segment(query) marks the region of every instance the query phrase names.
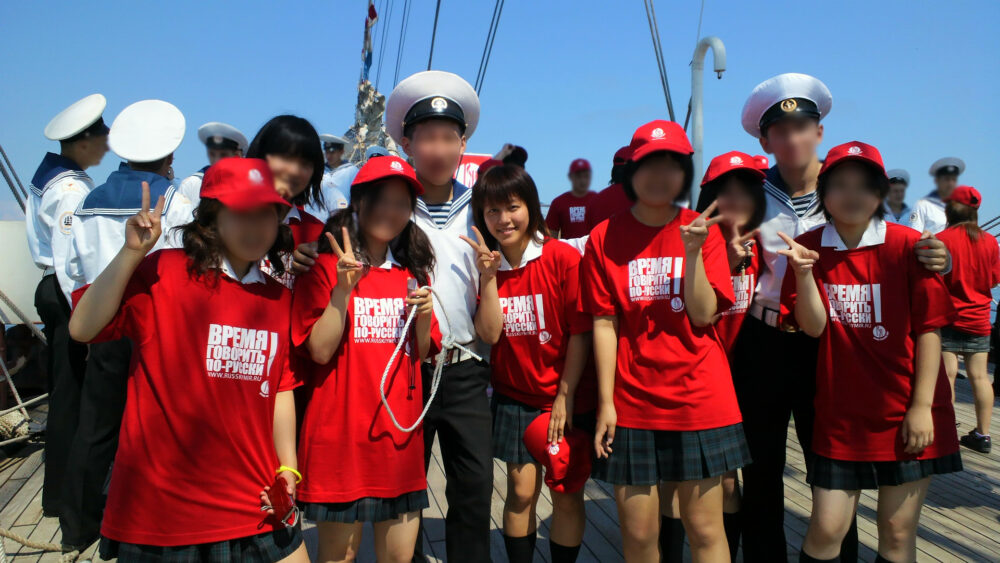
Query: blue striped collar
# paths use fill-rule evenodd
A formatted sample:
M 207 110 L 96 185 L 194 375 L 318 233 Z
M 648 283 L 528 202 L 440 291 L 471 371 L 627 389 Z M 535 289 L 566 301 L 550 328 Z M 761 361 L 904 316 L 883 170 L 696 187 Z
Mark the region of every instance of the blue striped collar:
M 43 159 L 31 180 L 29 188 L 36 196 L 41 197 L 46 189 L 57 181 L 68 176 L 75 176 L 85 178 L 89 178 L 80 166 L 74 161 L 62 155 L 48 152 Z
M 107 181 L 90 192 L 75 214 L 82 216 L 131 216 L 141 211 L 142 197 L 141 182 L 146 181 L 150 187 L 151 202 L 155 202 L 160 196 L 165 196 L 164 215 L 169 208 L 175 189 L 168 179 L 156 173 L 136 170 L 123 166 L 109 176 Z
M 767 171 L 764 186 L 765 193 L 769 194 L 775 199 L 789 208 L 793 214 L 798 215 L 787 185 L 779 171 L 776 164 Z M 812 196 L 806 211 L 802 216 L 807 216 L 813 214 L 818 209 L 819 199 L 815 191 L 804 196 Z
M 443 224 L 446 225 L 452 221 L 456 216 L 463 212 L 466 206 L 470 204 L 472 191 L 468 187 L 453 179 L 452 182 L 452 199 L 450 200 L 451 206 L 447 217 Z M 421 197 L 417 198 L 416 212 L 425 215 L 429 218 L 431 217 L 430 211 L 427 205 Z M 431 222 L 436 224 L 432 218 Z

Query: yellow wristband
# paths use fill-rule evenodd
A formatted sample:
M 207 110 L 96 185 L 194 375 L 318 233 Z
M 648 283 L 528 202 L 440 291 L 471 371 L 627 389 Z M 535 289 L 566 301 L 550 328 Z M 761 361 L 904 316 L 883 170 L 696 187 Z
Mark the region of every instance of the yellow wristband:
M 288 471 L 292 473 L 296 476 L 296 484 L 300 483 L 303 478 L 301 473 L 295 469 L 284 465 L 282 465 L 277 469 L 276 474 L 279 474 L 284 471 Z

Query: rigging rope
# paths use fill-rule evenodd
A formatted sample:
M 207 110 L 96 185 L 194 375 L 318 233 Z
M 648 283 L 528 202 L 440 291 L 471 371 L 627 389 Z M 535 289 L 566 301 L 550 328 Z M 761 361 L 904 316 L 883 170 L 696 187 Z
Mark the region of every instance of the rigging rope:
M 410 0 L 405 0 L 404 3 L 402 21 L 400 29 L 400 37 L 397 51 L 397 55 L 395 67 L 395 72 L 393 82 L 393 86 L 397 85 L 400 71 L 402 57 L 404 49 L 405 38 L 408 27 L 408 22 L 410 11 Z
M 375 88 L 377 92 L 383 67 L 383 62 L 385 50 L 385 46 L 390 25 L 393 7 L 392 0 L 387 0 L 387 4 L 388 8 L 386 12 L 386 17 L 384 26 L 382 30 L 382 35 L 379 50 L 378 70 L 376 75 Z
M 675 121 L 674 111 L 666 72 L 658 30 L 658 25 L 656 22 L 655 9 L 653 5 L 653 0 L 644 0 L 647 18 L 650 28 L 651 35 L 658 68 L 667 105 L 669 116 L 671 121 Z
M 476 79 L 474 87 L 478 95 L 481 92 L 492 51 L 500 18 L 504 4 L 504 0 L 496 0 L 493 16 L 490 27 L 488 31 L 487 38 Z
M 428 59 L 427 70 L 431 70 L 434 48 L 436 37 L 436 32 L 440 10 L 441 0 L 437 0 L 436 5 L 434 21 L 432 29 L 432 34 L 429 57 Z

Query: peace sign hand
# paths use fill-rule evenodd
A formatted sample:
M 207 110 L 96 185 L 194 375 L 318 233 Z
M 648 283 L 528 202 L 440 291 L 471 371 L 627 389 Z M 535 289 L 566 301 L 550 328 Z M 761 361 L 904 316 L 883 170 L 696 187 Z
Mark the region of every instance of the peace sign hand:
M 717 201 L 713 201 L 711 205 L 695 219 L 687 225 L 682 225 L 680 228 L 681 237 L 687 253 L 696 253 L 700 251 L 709 233 L 709 227 L 722 221 L 723 217 L 720 215 L 713 218 L 709 218 L 717 207 Z
M 161 218 L 165 201 L 161 194 L 154 209 L 150 210 L 150 190 L 148 182 L 142 182 L 142 206 L 140 212 L 126 220 L 126 227 L 125 245 L 128 249 L 139 252 L 143 255 L 147 254 L 155 245 L 162 233 Z
M 346 227 L 342 227 L 342 238 L 344 242 L 344 248 L 341 247 L 332 233 L 326 231 L 325 235 L 338 259 L 337 264 L 337 286 L 349 291 L 354 288 L 362 276 L 363 269 L 361 264 L 353 250 L 348 231 Z
M 500 253 L 489 249 L 481 233 L 476 226 L 472 226 L 473 230 L 478 242 L 472 240 L 468 237 L 460 234 L 460 238 L 466 242 L 473 250 L 476 254 L 476 265 L 482 280 L 489 280 L 496 276 L 500 263 Z
M 790 248 L 786 250 L 779 250 L 777 253 L 787 257 L 788 264 L 792 267 L 797 276 L 808 276 L 812 274 L 813 267 L 819 258 L 819 253 L 803 246 L 796 242 L 786 234 L 779 231 L 778 235 Z
M 759 234 L 759 229 L 756 229 L 744 235 L 740 235 L 738 227 L 734 225 L 730 225 L 728 229 L 728 236 L 727 253 L 730 266 L 730 271 L 735 271 L 749 258 L 754 257 L 753 247 L 756 243 L 756 238 Z

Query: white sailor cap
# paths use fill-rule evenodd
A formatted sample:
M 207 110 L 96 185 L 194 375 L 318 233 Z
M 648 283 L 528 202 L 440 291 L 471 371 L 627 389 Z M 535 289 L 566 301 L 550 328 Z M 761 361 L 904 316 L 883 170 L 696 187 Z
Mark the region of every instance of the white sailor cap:
M 386 130 L 395 143 L 400 143 L 406 125 L 432 118 L 452 119 L 459 124 L 465 137 L 471 138 L 478 124 L 480 112 L 480 102 L 477 94 L 471 85 L 458 75 L 443 71 L 431 70 L 416 73 L 403 80 L 394 88 L 386 104 L 385 117 Z
M 365 161 L 374 156 L 390 156 L 389 151 L 384 147 L 378 145 L 374 145 L 368 147 L 365 152 Z
M 99 136 L 108 134 L 108 128 L 104 122 L 102 116 L 107 104 L 106 98 L 102 94 L 96 93 L 77 101 L 52 118 L 44 130 L 45 137 L 54 141 L 73 141 L 92 136 Z
M 124 109 L 115 119 L 111 127 L 108 140 L 111 150 L 124 160 L 135 163 L 154 162 L 170 155 L 179 147 L 183 139 L 186 125 L 184 116 L 178 108 L 167 102 L 160 100 L 144 100 L 132 104 Z
M 245 151 L 248 145 L 247 139 L 239 130 L 232 126 L 221 122 L 208 122 L 199 127 L 197 132 L 199 140 L 209 148 L 236 150 Z
M 964 161 L 956 157 L 944 157 L 934 162 L 931 166 L 929 172 L 931 176 L 936 176 L 939 174 L 944 174 L 959 175 L 965 172 L 965 165 Z
M 742 115 L 742 125 L 747 132 L 756 138 L 761 138 L 763 129 L 777 120 L 789 115 L 811 116 L 821 120 L 828 114 L 832 106 L 832 95 L 824 83 L 815 77 L 798 73 L 784 73 L 771 78 L 754 87 L 743 108 Z
M 338 144 L 346 147 L 347 143 L 346 139 L 342 137 L 330 134 L 320 134 L 319 137 L 325 148 L 329 144 L 336 145 Z
M 886 172 L 890 182 L 900 182 L 908 186 L 910 183 L 910 175 L 906 170 L 902 169 L 891 169 Z

